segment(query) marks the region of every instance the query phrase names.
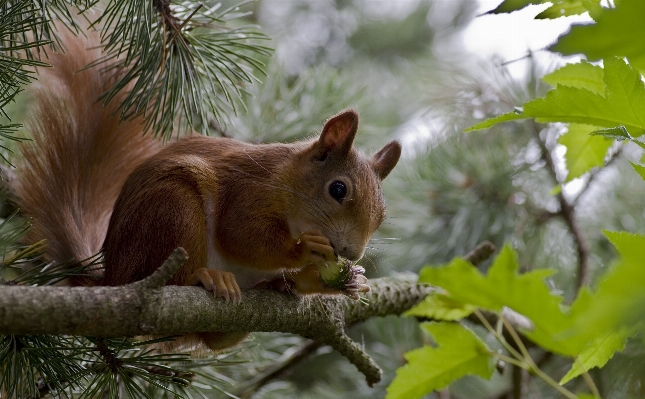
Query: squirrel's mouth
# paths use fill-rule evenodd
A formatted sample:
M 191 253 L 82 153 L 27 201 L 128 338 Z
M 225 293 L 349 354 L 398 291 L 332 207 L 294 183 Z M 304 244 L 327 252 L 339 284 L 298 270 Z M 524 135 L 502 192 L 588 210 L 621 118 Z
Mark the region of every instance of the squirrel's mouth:
M 345 246 L 340 249 L 338 249 L 332 242 L 332 246 L 336 255 L 342 257 L 351 261 L 356 262 L 362 258 L 364 253 L 364 248 L 359 249 L 350 247 L 351 246 Z

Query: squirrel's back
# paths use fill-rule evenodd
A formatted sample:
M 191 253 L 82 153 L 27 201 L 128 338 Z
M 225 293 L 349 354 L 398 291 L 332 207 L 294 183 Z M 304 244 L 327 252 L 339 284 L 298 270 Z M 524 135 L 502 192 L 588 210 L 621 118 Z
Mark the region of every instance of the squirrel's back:
M 143 135 L 143 120 L 139 118 L 120 122 L 118 106 L 124 97 L 117 95 L 106 108 L 98 98 L 115 81 L 111 71 L 102 70 L 100 66 L 83 69 L 101 56 L 98 37 L 89 33 L 87 38 L 63 34 L 66 54 L 49 53 L 49 61 L 53 67 L 39 70 L 39 80 L 34 86 L 32 104 L 27 126 L 34 142 L 23 146 L 21 161 L 17 170 L 19 177 L 15 189 L 23 213 L 32 218 L 32 228 L 28 236 L 29 243 L 46 238 L 48 245 L 46 256 L 49 260 L 61 262 L 73 259 L 79 261 L 92 256 L 100 251 L 114 204 L 127 177 L 140 163 L 160 150 L 161 144 L 149 135 Z

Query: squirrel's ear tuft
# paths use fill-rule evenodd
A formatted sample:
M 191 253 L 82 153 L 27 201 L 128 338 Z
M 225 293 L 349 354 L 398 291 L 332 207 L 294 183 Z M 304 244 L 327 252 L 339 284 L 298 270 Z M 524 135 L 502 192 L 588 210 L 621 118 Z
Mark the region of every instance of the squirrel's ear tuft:
M 345 153 L 351 149 L 358 126 L 358 114 L 352 110 L 346 110 L 334 116 L 327 121 L 323 129 L 319 139 L 316 145 L 320 158 L 324 159 L 329 152 L 336 151 L 341 151 Z
M 400 157 L 402 149 L 401 144 L 397 141 L 392 141 L 386 145 L 371 158 L 370 162 L 373 169 L 382 181 L 390 173 L 397 163 Z

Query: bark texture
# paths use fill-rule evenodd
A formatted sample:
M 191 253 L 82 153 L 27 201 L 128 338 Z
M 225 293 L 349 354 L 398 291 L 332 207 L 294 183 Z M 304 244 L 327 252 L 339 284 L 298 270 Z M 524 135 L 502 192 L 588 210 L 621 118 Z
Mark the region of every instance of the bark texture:
M 184 251 L 178 248 L 155 274 L 139 282 L 120 287 L 48 287 L 0 286 L 0 334 L 58 334 L 100 337 L 117 337 L 143 335 L 172 335 L 206 331 L 285 332 L 294 333 L 331 346 L 350 360 L 366 377 L 368 384 L 372 385 L 381 379 L 381 370 L 362 348 L 348 337 L 344 331 L 347 326 L 377 316 L 400 314 L 422 300 L 433 289 L 425 285 L 378 278 L 370 282 L 372 290 L 357 301 L 343 296 L 295 296 L 267 290 L 245 290 L 240 302 L 226 301 L 199 287 L 163 286 L 173 273 L 180 268 L 186 258 Z

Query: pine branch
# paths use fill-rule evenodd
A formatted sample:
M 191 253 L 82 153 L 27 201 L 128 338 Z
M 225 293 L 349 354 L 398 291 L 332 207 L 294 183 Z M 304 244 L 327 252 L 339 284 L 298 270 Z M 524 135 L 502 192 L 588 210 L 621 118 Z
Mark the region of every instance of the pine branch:
M 168 0 L 110 0 L 103 14 L 92 24 L 102 28 L 102 39 L 106 56 L 95 62 L 107 68 L 126 72 L 103 97 L 106 103 L 110 101 L 122 90 L 127 90 L 128 94 L 121 105 L 121 118 L 128 118 L 142 114 L 146 116 L 146 129 L 169 139 L 175 131 L 191 128 L 207 134 L 212 119 L 222 126 L 229 113 L 235 113 L 245 107 L 242 98 L 246 85 L 257 81 L 254 73 L 261 71 L 265 64 L 260 60 L 271 55 L 271 49 L 257 43 L 268 38 L 251 26 L 229 27 L 227 21 L 247 15 L 237 11 L 242 3 L 222 11 L 218 10 L 221 4 L 209 8 L 200 3 L 193 4 Z
M 7 105 L 15 101 L 16 96 L 22 91 L 22 87 L 35 79 L 34 67 L 44 67 L 48 65 L 36 59 L 42 46 L 50 42 L 51 32 L 50 22 L 47 18 L 50 14 L 50 8 L 32 0 L 21 0 L 17 1 L 0 1 L 0 117 L 11 120 L 5 109 Z M 0 143 L 5 140 L 20 141 L 24 139 L 14 135 L 22 125 L 14 123 L 0 124 Z M 4 145 L 0 144 L 0 148 L 5 151 L 0 152 L 0 157 L 9 163 L 5 153 L 11 150 Z
M 288 332 L 297 334 L 331 346 L 350 360 L 366 377 L 368 384 L 373 385 L 381 379 L 381 370 L 359 345 L 352 341 L 344 332 L 347 326 L 375 317 L 402 313 L 423 299 L 432 289 L 426 285 L 398 282 L 385 279 L 371 281 L 372 291 L 364 295 L 364 301 L 355 301 L 343 296 L 292 296 L 265 290 L 245 290 L 240 302 L 226 301 L 199 287 L 159 286 L 159 282 L 169 277 L 182 264 L 184 255 L 177 249 L 158 271 L 147 279 L 129 285 L 116 287 L 42 287 L 4 286 L 0 293 L 0 333 L 19 335 L 31 334 L 76 335 L 100 337 L 120 337 L 152 334 L 165 336 L 205 331 L 233 332 L 238 331 Z

